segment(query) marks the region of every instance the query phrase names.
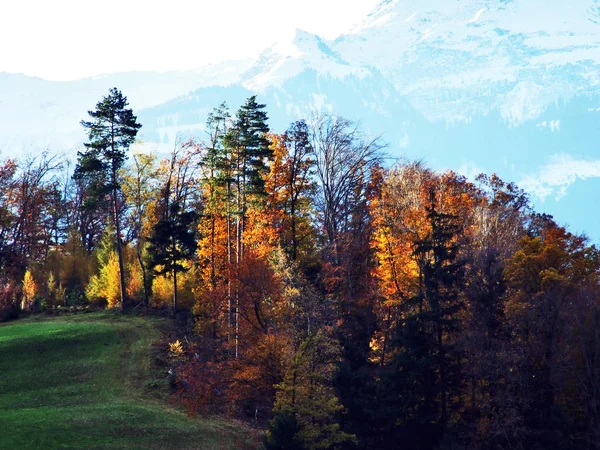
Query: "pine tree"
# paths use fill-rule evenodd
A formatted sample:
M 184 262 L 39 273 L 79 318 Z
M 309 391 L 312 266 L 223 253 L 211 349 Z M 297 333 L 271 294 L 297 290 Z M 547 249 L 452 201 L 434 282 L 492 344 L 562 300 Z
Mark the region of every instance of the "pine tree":
M 190 269 L 183 263 L 194 256 L 196 248 L 196 242 L 194 228 L 194 224 L 196 220 L 196 213 L 192 211 L 184 211 L 179 203 L 173 202 L 169 206 L 163 217 L 153 228 L 153 233 L 149 240 L 150 244 L 149 252 L 151 257 L 151 264 L 158 275 L 165 275 L 173 277 L 173 314 L 176 314 L 178 306 L 178 292 L 177 277 L 178 273 L 186 272 Z
M 395 431 L 390 435 L 397 439 L 404 439 L 408 444 L 407 448 L 424 449 L 433 448 L 448 426 L 451 414 L 458 407 L 461 378 L 461 357 L 455 345 L 459 324 L 458 313 L 463 306 L 460 294 L 463 283 L 464 262 L 459 256 L 459 246 L 457 242 L 461 229 L 456 216 L 440 212 L 437 207 L 435 192 L 432 188 L 429 192 L 430 202 L 426 208 L 429 231 L 426 237 L 416 242 L 413 255 L 419 265 L 419 290 L 406 305 L 403 318 L 398 324 L 394 341 L 395 349 L 394 356 L 386 369 L 379 395 L 383 421 Z
M 231 230 L 232 167 L 230 150 L 223 145 L 224 138 L 227 134 L 231 115 L 225 102 L 211 112 L 206 123 L 209 134 L 209 141 L 204 158 L 200 163 L 203 171 L 202 181 L 203 191 L 201 220 L 199 224 L 199 246 L 198 251 L 200 270 L 207 289 L 212 290 L 216 289 L 218 280 L 225 278 L 224 265 L 232 263 Z M 219 250 L 225 248 L 225 254 Z
M 121 208 L 119 195 L 121 188 L 119 172 L 126 159 L 126 152 L 135 141 L 138 132 L 141 127 L 131 109 L 127 108 L 128 104 L 127 98 L 116 88 L 111 88 L 108 95 L 98 102 L 94 111 L 87 111 L 93 121 L 81 121 L 82 126 L 87 130 L 89 142 L 85 143 L 86 151 L 78 153 L 78 160 L 74 175 L 74 179 L 86 179 L 90 182 L 87 202 L 89 206 L 98 205 L 106 195 L 110 195 L 113 224 L 115 228 L 115 238 L 118 258 L 120 278 L 120 297 L 121 309 L 124 309 L 125 296 L 124 265 L 121 236 Z
M 266 161 L 271 159 L 273 153 L 266 135 L 269 130 L 267 123 L 268 118 L 265 110 L 265 105 L 256 103 L 256 96 L 252 96 L 239 109 L 232 127 L 228 131 L 223 140 L 224 146 L 231 150 L 232 181 L 236 205 L 236 264 L 240 262 L 243 257 L 243 236 L 246 224 L 246 217 L 249 201 L 265 196 L 265 176 L 268 172 Z
M 235 231 L 235 264 L 238 268 L 244 259 L 244 234 L 247 224 L 247 215 L 250 202 L 258 206 L 265 201 L 265 179 L 268 173 L 267 161 L 271 160 L 273 154 L 267 135 L 269 128 L 267 124 L 268 118 L 265 109 L 265 105 L 256 103 L 256 96 L 252 96 L 238 110 L 234 123 L 223 138 L 223 144 L 230 156 L 229 162 L 231 190 L 227 193 L 232 195 L 234 201 Z M 229 314 L 234 317 L 233 326 L 235 330 L 235 354 L 237 360 L 239 343 L 239 293 L 235 292 L 235 301 L 231 302 L 234 312 Z M 233 251 L 229 245 L 228 252 Z

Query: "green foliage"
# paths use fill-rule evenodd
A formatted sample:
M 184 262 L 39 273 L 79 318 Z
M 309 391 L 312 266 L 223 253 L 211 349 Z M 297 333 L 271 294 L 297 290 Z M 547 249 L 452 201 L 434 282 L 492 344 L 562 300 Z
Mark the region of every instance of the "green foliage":
M 265 446 L 267 450 L 302 450 L 305 448 L 301 442 L 299 442 L 298 437 L 299 427 L 295 415 L 291 413 L 281 412 L 274 417 L 270 424 L 270 427 L 265 436 Z
M 264 174 L 269 173 L 265 162 L 273 157 L 269 141 L 266 136 L 269 130 L 267 123 L 268 118 L 265 109 L 265 105 L 256 102 L 256 96 L 251 96 L 238 111 L 233 125 L 223 139 L 225 146 L 233 150 L 233 161 L 237 179 L 249 184 L 245 192 L 249 193 L 264 194 Z
M 124 164 L 126 157 L 126 150 L 134 143 L 138 131 L 141 127 L 131 109 L 127 108 L 128 104 L 127 98 L 116 88 L 111 88 L 108 95 L 98 102 L 95 110 L 87 112 L 93 120 L 80 122 L 88 134 L 89 142 L 85 143 L 86 151 L 78 153 L 78 161 L 74 176 L 77 180 L 89 176 L 92 181 L 89 192 L 89 201 L 98 201 L 102 196 L 120 188 L 117 178 L 117 172 Z
M 336 342 L 320 329 L 317 333 L 306 338 L 299 348 L 288 368 L 283 382 L 279 384 L 274 409 L 276 416 L 272 422 L 268 438 L 273 446 L 277 443 L 283 446 L 282 436 L 291 433 L 294 427 L 298 428 L 293 438 L 301 447 L 310 450 L 339 448 L 344 444 L 355 440 L 354 436 L 342 431 L 338 418 L 343 409 L 333 386 L 336 365 L 340 357 L 340 349 Z M 287 447 L 271 447 L 275 448 L 289 448 Z
M 86 151 L 78 153 L 78 160 L 73 178 L 82 181 L 87 185 L 86 199 L 82 206 L 92 209 L 97 209 L 103 206 L 105 197 L 109 196 L 111 200 L 112 222 L 115 228 L 115 238 L 118 263 L 120 306 L 124 309 L 125 297 L 125 285 L 124 262 L 121 239 L 121 205 L 120 198 L 121 184 L 119 172 L 126 159 L 126 152 L 134 142 L 141 125 L 137 123 L 137 119 L 128 105 L 127 99 L 117 88 L 111 88 L 108 95 L 96 104 L 96 110 L 88 112 L 93 120 L 88 122 L 82 120 L 81 124 L 88 132 L 89 142 L 85 143 Z
M 461 290 L 463 281 L 464 263 L 459 257 L 457 239 L 461 231 L 457 217 L 437 211 L 435 192 L 430 190 L 430 204 L 426 208 L 429 231 L 425 238 L 416 242 L 414 255 L 419 263 L 420 283 L 417 295 L 404 305 L 404 317 L 399 321 L 394 338 L 394 354 L 389 366 L 385 368 L 383 380 L 379 394 L 382 403 L 380 420 L 390 440 L 384 444 L 389 446 L 394 440 L 403 439 L 412 443 L 407 448 L 423 449 L 432 448 L 441 437 L 452 419 L 460 401 L 462 356 L 456 346 L 456 338 L 459 328 L 459 312 L 462 307 Z
M 169 212 L 168 216 L 159 221 L 153 228 L 153 232 L 150 238 L 150 243 L 149 252 L 152 266 L 158 275 L 172 275 L 176 272 L 184 272 L 189 269 L 182 263 L 194 256 L 196 248 L 195 234 L 193 226 L 196 219 L 196 213 L 193 211 L 182 211 L 179 204 L 174 203 L 169 206 Z
M 167 209 L 168 213 L 154 226 L 149 240 L 150 246 L 148 250 L 150 257 L 150 265 L 159 276 L 170 276 L 173 280 L 173 312 L 177 312 L 178 304 L 178 294 L 177 273 L 188 272 L 189 266 L 183 264 L 192 258 L 196 251 L 196 242 L 194 225 L 197 215 L 194 211 L 183 211 L 179 203 L 173 202 Z

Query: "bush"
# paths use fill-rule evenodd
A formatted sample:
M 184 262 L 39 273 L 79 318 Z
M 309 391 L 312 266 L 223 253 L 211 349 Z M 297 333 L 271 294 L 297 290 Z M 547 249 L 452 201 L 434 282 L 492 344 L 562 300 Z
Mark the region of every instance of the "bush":
M 294 415 L 290 413 L 283 413 L 283 412 L 276 415 L 272 420 L 270 424 L 270 427 L 266 434 L 264 443 L 267 450 L 304 450 L 302 444 L 298 441 L 296 436 L 299 430 L 298 424 Z
M 5 321 L 12 319 L 17 318 L 20 312 L 17 299 L 18 295 L 18 289 L 14 285 L 8 284 L 4 284 L 0 282 L 0 322 Z

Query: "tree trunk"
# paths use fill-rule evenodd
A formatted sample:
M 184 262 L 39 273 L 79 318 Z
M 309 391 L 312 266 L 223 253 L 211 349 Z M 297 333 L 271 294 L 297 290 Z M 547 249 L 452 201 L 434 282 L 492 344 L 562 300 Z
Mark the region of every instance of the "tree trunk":
M 227 301 L 228 305 L 227 314 L 228 325 L 227 330 L 227 339 L 229 343 L 230 337 L 230 332 L 232 324 L 232 312 L 231 289 L 231 276 L 232 254 L 231 229 L 231 210 L 230 212 L 231 185 L 229 179 L 227 182 L 227 222 L 226 226 L 227 232 L 227 260 L 228 264 L 227 273 Z
M 143 262 L 143 261 L 140 244 L 138 242 L 137 248 L 137 252 L 138 262 L 139 262 L 142 273 L 143 284 L 144 298 L 144 303 L 146 307 L 149 307 L 148 283 L 147 279 L 146 268 Z
M 173 317 L 176 317 L 178 305 L 178 299 L 177 278 L 177 271 L 174 267 L 173 272 Z
M 125 303 L 126 293 L 125 289 L 124 266 L 121 237 L 121 230 L 119 216 L 118 193 L 116 187 L 113 190 L 113 196 L 114 214 L 115 230 L 116 236 L 117 252 L 119 267 L 120 293 L 121 299 L 121 311 L 125 311 Z M 116 180 L 116 171 L 113 167 L 113 180 Z
M 111 162 L 112 166 L 111 169 L 111 179 L 113 191 L 112 194 L 113 198 L 114 216 L 115 228 L 116 236 L 117 252 L 119 267 L 120 292 L 121 300 L 121 311 L 125 311 L 125 302 L 126 294 L 125 289 L 124 266 L 122 247 L 120 222 L 119 213 L 119 208 L 117 182 L 117 169 L 114 155 Z M 111 125 L 111 146 L 112 154 L 115 155 L 115 138 L 114 121 Z
M 296 200 L 292 199 L 290 211 L 291 221 L 292 243 L 292 260 L 295 261 L 297 260 L 297 249 L 298 245 L 297 241 L 296 220 L 295 201 Z

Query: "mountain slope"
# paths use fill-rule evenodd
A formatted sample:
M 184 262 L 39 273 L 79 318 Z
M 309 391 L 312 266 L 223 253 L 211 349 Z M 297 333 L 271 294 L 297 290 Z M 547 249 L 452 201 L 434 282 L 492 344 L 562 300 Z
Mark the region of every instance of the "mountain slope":
M 403 0 L 389 0 L 383 2 L 366 20 L 349 34 L 341 37 L 330 45 L 351 64 L 376 66 L 415 107 L 430 120 L 463 121 L 497 110 L 509 125 L 517 125 L 536 118 L 550 105 L 560 99 L 567 100 L 579 95 L 596 94 L 600 88 L 600 28 L 598 24 L 600 10 L 598 1 L 550 2 L 542 0 L 464 0 L 454 2 Z

